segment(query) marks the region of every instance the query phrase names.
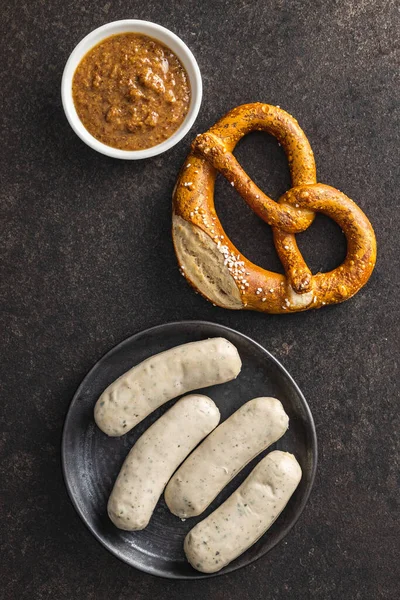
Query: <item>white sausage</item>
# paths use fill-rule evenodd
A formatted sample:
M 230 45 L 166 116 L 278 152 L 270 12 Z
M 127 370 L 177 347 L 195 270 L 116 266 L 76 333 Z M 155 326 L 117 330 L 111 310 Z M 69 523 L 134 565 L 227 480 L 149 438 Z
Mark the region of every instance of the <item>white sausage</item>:
M 252 459 L 279 439 L 288 429 L 288 418 L 280 401 L 274 398 L 260 397 L 246 403 L 216 429 L 188 458 L 172 477 L 165 491 L 165 500 L 172 513 L 182 518 L 192 517 L 201 514 L 233 477 Z
M 119 436 L 127 432 L 160 406 L 171 399 L 193 390 L 227 382 L 237 377 L 241 369 L 241 361 L 237 350 L 234 345 L 224 338 L 211 338 L 206 340 L 181 345 L 151 357 L 131 369 L 120 377 L 105 390 L 96 403 L 94 411 L 95 420 L 99 428 L 110 436 Z
M 173 472 L 198 443 L 218 424 L 220 417 L 219 410 L 212 400 L 206 396 L 193 394 L 180 399 L 175 405 L 149 427 L 132 448 L 123 464 L 108 502 L 108 513 L 110 518 L 118 528 L 129 531 L 142 529 L 147 526 L 159 498 Z
M 293 455 L 285 452 L 274 451 L 261 460 L 237 490 L 218 508 L 205 519 L 199 523 L 186 535 L 184 549 L 187 559 L 195 569 L 205 573 L 212 573 L 220 570 L 254 544 L 270 527 L 281 513 L 300 482 L 302 474 L 300 466 Z

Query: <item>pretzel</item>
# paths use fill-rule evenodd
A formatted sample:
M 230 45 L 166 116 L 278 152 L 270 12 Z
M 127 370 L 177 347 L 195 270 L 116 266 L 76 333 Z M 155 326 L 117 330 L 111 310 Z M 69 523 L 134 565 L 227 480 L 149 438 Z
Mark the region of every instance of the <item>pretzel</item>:
M 192 145 L 192 149 L 181 169 L 173 194 L 173 241 L 181 272 L 195 289 L 214 304 L 225 308 L 254 310 L 272 313 L 289 313 L 341 302 L 353 296 L 366 284 L 373 270 L 376 259 L 376 239 L 370 222 L 358 206 L 338 189 L 316 182 L 316 169 L 312 149 L 304 133 L 294 118 L 278 107 L 260 103 L 241 105 L 232 110 L 205 133 L 197 136 Z M 214 184 L 218 172 L 222 173 L 257 215 L 273 228 L 274 244 L 284 268 L 285 275 L 266 270 L 249 261 L 233 244 L 222 227 L 214 208 Z M 293 187 L 276 202 L 263 193 L 249 177 L 231 153 L 239 140 L 252 130 L 262 130 L 275 136 L 286 152 Z M 325 214 L 338 223 L 347 239 L 347 254 L 343 263 L 332 271 L 313 275 L 304 260 L 296 242 L 295 233 L 304 231 L 311 225 L 317 212 Z

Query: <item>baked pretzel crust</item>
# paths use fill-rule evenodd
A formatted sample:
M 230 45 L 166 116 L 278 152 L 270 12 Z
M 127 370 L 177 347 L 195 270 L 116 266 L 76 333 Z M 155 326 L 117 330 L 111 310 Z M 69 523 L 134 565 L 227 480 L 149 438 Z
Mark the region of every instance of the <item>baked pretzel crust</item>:
M 205 133 L 196 137 L 192 145 L 192 149 L 181 169 L 173 194 L 173 242 L 182 273 L 193 287 L 213 303 L 226 308 L 245 309 L 274 313 L 296 312 L 344 301 L 359 291 L 369 279 L 376 261 L 376 239 L 370 222 L 358 206 L 344 194 L 334 188 L 317 182 L 314 156 L 307 138 L 295 119 L 281 108 L 265 104 L 255 103 L 240 106 L 232 110 Z M 266 270 L 249 261 L 233 244 L 224 230 L 214 208 L 214 184 L 218 172 L 222 173 L 257 215 L 273 227 L 274 243 L 285 271 L 285 275 Z M 263 130 L 277 138 L 287 155 L 293 187 L 275 202 L 260 190 L 242 168 L 232 153 L 239 140 L 252 130 Z M 343 263 L 331 272 L 312 274 L 300 253 L 294 234 L 305 230 L 311 225 L 318 211 L 338 222 L 347 239 L 347 254 Z

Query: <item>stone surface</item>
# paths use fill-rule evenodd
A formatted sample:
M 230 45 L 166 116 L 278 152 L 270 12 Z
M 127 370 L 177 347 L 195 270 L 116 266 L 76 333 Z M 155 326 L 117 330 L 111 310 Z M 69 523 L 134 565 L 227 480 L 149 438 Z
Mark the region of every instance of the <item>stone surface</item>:
M 399 15 L 396 0 L 336 0 L 159 2 L 117 1 L 25 2 L 2 2 L 1 71 L 2 108 L 1 187 L 3 221 L 1 281 L 2 312 L 1 437 L 1 594 L 4 599 L 151 599 L 311 599 L 372 600 L 398 598 L 398 431 L 398 341 L 399 337 L 398 286 L 399 84 Z M 63 421 L 71 398 L 83 376 L 103 353 L 130 334 L 152 325 L 179 319 L 204 319 L 226 324 L 253 337 L 281 360 L 301 386 L 314 413 L 319 438 L 320 462 L 314 491 L 303 516 L 284 542 L 257 563 L 225 577 L 189 583 L 160 580 L 131 569 L 107 553 L 86 530 L 67 498 L 61 472 L 59 450 Z M 379 249 L 377 267 L 368 285 L 351 301 L 315 312 L 279 317 L 217 309 L 192 292 L 178 272 L 170 239 L 171 191 L 192 137 L 206 129 L 231 107 L 250 100 L 278 104 L 296 116 L 309 138 L 316 156 L 319 180 L 343 190 L 366 211 L 376 230 Z M 59 91 L 63 67 L 72 48 L 86 33 L 106 22 L 126 17 L 153 20 L 172 29 L 188 43 L 198 59 L 204 81 L 204 100 L 198 120 L 186 138 L 169 153 L 144 162 L 120 162 L 96 154 L 77 138 L 63 116 Z M 269 228 L 255 217 L 225 181 L 217 183 L 217 207 L 228 233 L 248 257 L 270 268 L 280 268 L 272 248 Z M 290 186 L 285 157 L 273 139 L 255 133 L 242 141 L 236 153 L 256 181 L 275 198 Z M 299 243 L 312 270 L 333 268 L 345 253 L 341 231 L 327 219 L 319 218 L 309 231 L 299 236 Z

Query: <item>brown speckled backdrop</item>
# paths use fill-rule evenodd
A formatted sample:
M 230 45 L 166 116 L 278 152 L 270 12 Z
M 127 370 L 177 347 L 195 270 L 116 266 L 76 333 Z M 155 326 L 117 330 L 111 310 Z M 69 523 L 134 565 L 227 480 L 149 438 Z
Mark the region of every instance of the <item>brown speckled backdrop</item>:
M 2 324 L 0 472 L 1 490 L 1 597 L 5 599 L 162 600 L 309 600 L 373 600 L 398 598 L 398 475 L 399 205 L 399 14 L 396 0 L 289 0 L 156 2 L 88 0 L 81 2 L 4 0 L 1 4 L 1 209 L 3 216 L 1 279 Z M 74 511 L 63 485 L 59 453 L 62 424 L 71 398 L 83 376 L 103 353 L 128 335 L 158 323 L 187 318 L 218 321 L 254 337 L 281 360 L 301 386 L 313 410 L 319 438 L 320 460 L 314 492 L 302 517 L 287 539 L 256 564 L 228 576 L 199 582 L 166 581 L 143 574 L 119 562 L 94 540 Z M 205 130 L 228 109 L 240 103 L 258 100 L 278 104 L 296 116 L 309 137 L 316 156 L 319 180 L 343 190 L 365 210 L 377 231 L 378 264 L 369 284 L 353 300 L 321 311 L 278 317 L 217 309 L 192 292 L 179 274 L 170 241 L 170 197 L 176 176 L 194 135 Z M 126 17 L 152 20 L 172 29 L 188 43 L 198 59 L 204 81 L 204 100 L 198 120 L 188 136 L 169 153 L 141 163 L 114 161 L 89 150 L 72 132 L 62 112 L 59 90 L 63 66 L 74 45 L 87 33 L 105 22 Z M 225 181 L 217 184 L 217 207 L 229 234 L 248 257 L 266 266 L 280 268 L 272 247 L 269 228 L 256 218 Z M 290 186 L 285 157 L 273 139 L 255 133 L 242 141 L 236 154 L 259 185 L 276 197 Z M 320 216 L 312 227 L 298 239 L 312 270 L 332 268 L 344 257 L 345 245 L 339 228 Z

